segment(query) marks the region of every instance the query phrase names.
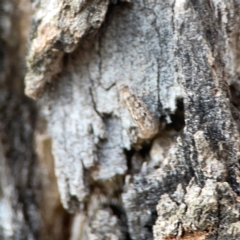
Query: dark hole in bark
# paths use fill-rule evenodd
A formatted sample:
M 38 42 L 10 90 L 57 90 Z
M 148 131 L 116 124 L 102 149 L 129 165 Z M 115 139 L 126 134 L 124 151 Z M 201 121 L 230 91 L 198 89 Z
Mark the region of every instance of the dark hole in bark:
M 54 45 L 54 48 L 61 51 L 64 51 L 64 43 L 63 45 L 64 41 L 65 40 L 61 41 L 61 39 L 60 39 L 56 41 Z
M 117 5 L 126 6 L 124 5 L 128 6 L 126 5 L 131 5 L 131 2 L 124 1 L 120 0 L 111 0 L 110 2 L 110 6 L 108 7 L 113 7 Z
M 78 212 L 77 211 L 79 207 L 80 202 L 79 201 L 77 196 L 70 195 L 69 199 L 68 204 L 70 207 L 71 208 L 66 210 L 70 213 Z
M 152 239 L 153 231 L 153 226 L 155 223 L 157 219 L 157 211 L 153 211 L 152 210 L 151 215 L 148 221 L 147 222 L 144 227 L 147 231 L 148 236 L 146 237 L 150 238 L 151 237 Z
M 134 175 L 134 174 L 138 174 L 141 170 L 142 165 L 144 161 L 149 158 L 148 157 L 152 144 L 152 141 L 148 141 L 146 142 L 142 142 L 141 145 L 141 149 L 137 150 L 133 148 L 130 150 L 124 150 L 126 157 L 127 161 L 127 165 L 128 169 L 127 174 Z
M 176 104 L 177 104 L 177 108 L 175 112 L 176 113 L 170 114 L 170 116 L 172 123 L 171 123 L 166 126 L 166 130 L 171 130 L 173 129 L 178 132 L 182 130 L 183 129 L 185 125 L 184 114 L 184 107 L 183 100 L 182 98 L 178 98 Z
M 0 70 L 3 71 L 4 69 L 4 56 L 5 58 L 4 44 L 3 45 L 2 41 L 0 41 Z
M 109 206 L 113 212 L 118 218 L 120 223 L 121 229 L 124 236 L 124 240 L 131 240 L 129 233 L 128 227 L 126 214 L 122 207 L 118 205 L 112 204 L 109 205 Z
M 235 107 L 239 110 L 240 110 L 240 90 L 238 86 L 234 85 L 230 85 L 229 89 L 230 87 L 231 97 L 231 101 Z
M 136 151 L 133 149 L 129 149 L 131 150 L 124 149 L 124 154 L 125 152 L 127 162 L 127 166 L 128 170 L 127 169 L 127 174 L 131 174 L 132 164 L 131 159 L 134 154 Z
M 143 157 L 143 159 L 147 159 L 146 158 L 148 155 L 150 151 L 152 144 L 152 142 L 148 143 L 150 142 L 146 142 L 142 144 L 142 148 L 139 150 L 139 155 Z

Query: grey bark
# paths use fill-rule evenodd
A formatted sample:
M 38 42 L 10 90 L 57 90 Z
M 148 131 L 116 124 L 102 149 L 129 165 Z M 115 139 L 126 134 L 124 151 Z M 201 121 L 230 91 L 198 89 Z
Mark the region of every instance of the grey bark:
M 21 100 L 10 100 L 22 109 L 18 120 L 12 114 L 9 121 L 24 127 L 20 132 L 11 127 L 8 134 L 9 141 L 2 148 L 2 170 L 9 166 L 2 176 L 1 189 L 11 186 L 12 192 L 2 191 L 2 202 L 7 202 L 11 210 L 18 211 L 17 207 L 11 204 L 10 197 L 26 191 L 26 186 L 20 182 L 25 176 L 19 169 L 39 174 L 28 175 L 28 181 L 32 182 L 30 203 L 42 199 L 42 203 L 33 210 L 35 218 L 34 228 L 29 224 L 33 221 L 19 220 L 20 229 L 28 227 L 27 233 L 33 233 L 29 238 L 60 239 L 61 232 L 66 234 L 64 239 L 198 239 L 240 239 L 239 173 L 239 69 L 238 65 L 239 25 L 240 2 L 236 0 L 226 1 L 210 0 L 128 1 L 89 0 L 79 1 L 41 1 L 33 2 L 32 29 L 27 56 L 27 68 L 25 80 L 25 94 L 36 99 L 35 104 L 21 95 Z M 126 84 L 139 95 L 159 123 L 159 133 L 151 139 L 140 139 L 138 129 L 119 96 L 120 84 Z M 14 143 L 26 130 L 29 134 L 23 141 L 26 165 L 20 165 L 19 156 L 9 157 L 4 151 L 9 144 L 14 150 L 19 148 Z M 61 203 L 66 210 L 71 213 L 71 222 L 68 214 L 61 209 L 57 215 L 52 214 L 60 205 L 53 174 L 53 161 Z M 11 173 L 14 165 L 8 164 L 12 158 L 17 166 L 16 175 Z M 12 111 L 4 97 L 5 112 Z M 29 126 L 25 117 L 27 112 L 33 124 Z M 31 114 L 31 109 L 39 113 L 36 120 Z M 14 229 L 15 236 L 26 236 Z M 18 176 L 20 188 L 14 182 Z M 6 233 L 2 230 L 4 239 L 8 239 Z M 32 144 L 34 132 L 36 145 Z M 34 151 L 39 155 L 37 163 Z M 53 223 L 52 233 L 48 228 Z M 7 225 L 2 220 L 0 226 Z M 69 225 L 64 224 L 67 218 Z
M 21 21 L 23 16 L 18 17 L 14 11 L 14 7 L 18 11 L 19 7 L 17 2 L 1 2 L 0 19 L 0 30 L 1 34 L 0 49 L 0 126 L 0 219 L 0 239 L 37 239 L 40 233 L 39 202 L 38 196 L 39 194 L 39 180 L 36 160 L 36 156 L 34 152 L 33 139 L 34 127 L 36 120 L 36 110 L 32 101 L 23 95 L 23 83 L 24 71 L 22 71 L 24 67 L 23 60 L 22 44 L 25 44 L 21 41 L 24 32 L 21 26 Z M 15 21 L 16 27 L 12 26 Z
M 38 144 L 38 148 L 44 157 L 51 161 L 49 153 L 47 142 L 47 138 L 43 139 L 44 133 L 41 129 L 40 123 L 37 131 L 37 123 L 39 118 L 36 105 L 33 100 L 27 98 L 24 94 L 24 76 L 26 72 L 25 63 L 26 41 L 28 37 L 30 25 L 30 18 L 32 13 L 30 1 L 22 0 L 14 1 L 0 1 L 0 239 L 6 240 L 19 239 L 65 239 L 69 238 L 68 222 L 64 223 L 64 221 L 69 221 L 70 217 L 61 206 L 52 166 L 53 162 L 44 162 L 43 159 L 39 164 L 35 149 L 34 137 L 35 133 L 39 132 L 38 137 L 42 136 L 41 141 L 42 144 Z M 62 231 L 63 223 L 66 230 Z

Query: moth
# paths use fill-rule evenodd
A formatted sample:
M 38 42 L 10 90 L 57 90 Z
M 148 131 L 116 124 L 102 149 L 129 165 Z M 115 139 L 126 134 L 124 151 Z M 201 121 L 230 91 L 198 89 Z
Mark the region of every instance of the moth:
M 127 85 L 123 84 L 122 83 L 119 88 L 121 98 L 128 110 L 134 122 L 137 126 L 139 131 L 139 137 L 143 139 L 148 139 L 155 135 L 158 131 L 159 128 L 158 123 L 151 113 L 148 109 L 144 102 L 134 93 L 132 89 L 130 89 Z

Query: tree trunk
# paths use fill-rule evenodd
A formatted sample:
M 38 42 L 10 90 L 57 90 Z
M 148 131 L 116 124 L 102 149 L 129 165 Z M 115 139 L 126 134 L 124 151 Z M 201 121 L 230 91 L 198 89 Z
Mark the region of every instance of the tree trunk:
M 1 159 L 0 208 L 3 213 L 0 217 L 0 236 L 4 239 L 82 239 L 86 240 L 125 239 L 152 239 L 156 240 L 185 239 L 240 239 L 240 171 L 239 158 L 240 154 L 239 77 L 239 52 L 240 2 L 236 0 L 169 0 L 157 1 L 129 0 L 35 1 L 31 4 L 24 0 L 11 2 L 2 0 L 1 49 L 2 54 L 1 75 Z M 26 23 L 33 16 L 25 70 L 23 62 L 24 50 L 28 28 Z M 22 80 L 25 74 L 25 94 L 35 100 L 24 97 Z

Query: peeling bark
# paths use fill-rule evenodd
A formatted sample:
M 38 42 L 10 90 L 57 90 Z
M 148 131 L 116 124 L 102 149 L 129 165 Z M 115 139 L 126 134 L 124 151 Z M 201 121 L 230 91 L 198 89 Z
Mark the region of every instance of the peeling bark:
M 51 80 L 55 75 L 61 72 L 62 68 L 62 58 L 65 52 L 66 53 L 72 52 L 79 44 L 80 40 L 100 27 L 104 19 L 109 1 L 107 0 L 98 0 L 68 1 L 58 1 L 55 0 L 51 1 L 41 1 L 35 5 L 36 11 L 34 22 L 34 26 L 35 30 L 31 40 L 31 44 L 27 60 L 28 71 L 25 78 L 26 86 L 26 94 L 33 98 L 41 97 L 42 93 L 43 93 L 46 82 Z

